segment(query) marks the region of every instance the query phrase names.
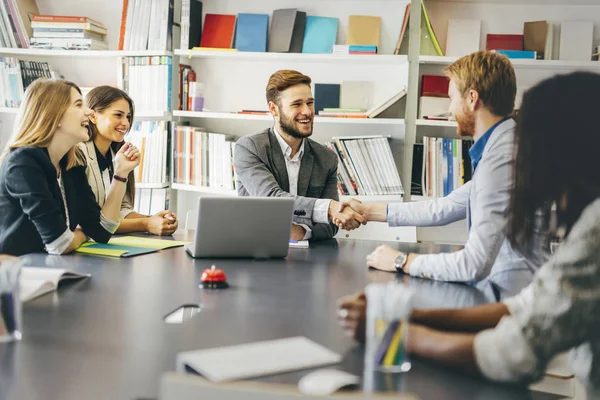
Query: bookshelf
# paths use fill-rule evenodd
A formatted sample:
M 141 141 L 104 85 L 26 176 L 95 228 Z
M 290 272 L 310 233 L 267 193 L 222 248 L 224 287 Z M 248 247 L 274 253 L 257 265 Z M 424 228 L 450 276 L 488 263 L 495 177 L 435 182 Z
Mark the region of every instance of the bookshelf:
M 203 14 L 272 13 L 273 9 L 298 7 L 310 15 L 330 16 L 339 18 L 337 43 L 345 43 L 348 15 L 378 15 L 383 18 L 379 55 L 290 54 L 175 50 L 171 52 L 141 51 L 117 51 L 122 4 L 121 0 L 94 2 L 75 0 L 46 0 L 38 4 L 41 13 L 63 15 L 87 15 L 104 23 L 108 30 L 107 40 L 110 51 L 65 51 L 0 48 L 0 55 L 50 62 L 67 78 L 82 86 L 118 83 L 117 68 L 123 56 L 173 56 L 174 82 L 172 108 L 177 109 L 176 67 L 178 63 L 191 65 L 198 74 L 198 81 L 210 82 L 205 92 L 205 108 L 220 112 L 177 112 L 146 115 L 138 113 L 135 120 L 158 119 L 185 122 L 217 132 L 226 132 L 238 137 L 256 132 L 269 126 L 272 120 L 269 115 L 240 115 L 220 110 L 265 109 L 264 89 L 269 75 L 277 69 L 294 68 L 310 76 L 316 83 L 339 83 L 345 80 L 374 82 L 373 102 L 389 97 L 399 85 L 407 87 L 406 105 L 403 113 L 396 118 L 359 120 L 336 118 L 315 118 L 315 133 L 312 138 L 322 143 L 334 137 L 367 134 L 389 136 L 406 194 L 402 201 L 411 201 L 410 182 L 412 167 L 412 146 L 426 136 L 457 138 L 455 121 L 418 120 L 419 85 L 422 74 L 438 74 L 457 58 L 419 55 L 421 27 L 421 0 L 308 0 L 299 7 L 291 0 L 262 0 L 258 2 L 243 0 L 203 0 Z M 599 44 L 600 5 L 597 0 L 524 0 L 520 1 L 488 0 L 424 0 L 441 47 L 445 50 L 448 19 L 475 19 L 483 21 L 479 48 L 485 48 L 485 34 L 490 33 L 521 33 L 524 21 L 548 20 L 556 23 L 563 20 L 593 20 L 596 25 L 595 47 Z M 580 70 L 600 72 L 600 62 L 593 62 L 513 60 L 518 80 L 517 107 L 524 91 L 539 81 L 554 74 Z M 412 3 L 408 38 L 409 45 L 408 55 L 392 56 L 398 35 L 405 6 L 408 2 Z M 16 109 L 0 108 L 3 144 L 11 129 Z M 204 193 L 173 183 L 172 203 L 179 204 L 177 197 L 192 197 Z M 182 207 L 178 212 L 183 216 L 186 210 Z M 371 197 L 383 201 L 382 197 Z

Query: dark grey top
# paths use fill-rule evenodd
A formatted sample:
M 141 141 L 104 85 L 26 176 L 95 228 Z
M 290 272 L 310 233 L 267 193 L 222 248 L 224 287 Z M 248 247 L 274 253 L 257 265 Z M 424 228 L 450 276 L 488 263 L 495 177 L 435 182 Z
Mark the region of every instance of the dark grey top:
M 303 335 L 343 355 L 343 362 L 337 367 L 362 376 L 363 348 L 344 336 L 336 320 L 336 301 L 341 297 L 363 289 L 368 282 L 395 279 L 396 275 L 380 271 L 367 271 L 364 260 L 378 243 L 373 241 L 329 240 L 311 244 L 311 249 L 291 249 L 286 260 L 255 261 L 249 260 L 193 260 L 180 248 L 164 250 L 154 254 L 123 259 L 94 257 L 82 255 L 62 256 L 32 255 L 32 264 L 74 269 L 92 274 L 92 279 L 62 286 L 57 293 L 46 295 L 25 305 L 23 319 L 23 340 L 15 344 L 0 344 L 0 400 L 50 400 L 141 399 L 156 398 L 162 373 L 175 370 L 176 354 L 181 351 Z M 413 360 L 413 369 L 405 375 L 376 380 L 380 389 L 410 391 L 425 399 L 528 399 L 532 393 L 523 388 L 508 388 L 463 375 L 420 360 Z M 485 301 L 474 287 L 404 277 L 417 289 L 416 304 L 423 307 L 447 307 L 470 306 Z M 226 272 L 231 288 L 220 291 L 198 289 L 200 273 L 214 263 Z M 177 307 L 187 303 L 200 304 L 203 311 L 183 325 L 168 325 L 161 319 Z M 394 247 L 405 251 L 430 252 L 457 250 L 452 247 L 392 243 Z M 263 378 L 262 381 L 296 384 L 307 370 Z M 558 396 L 535 394 L 536 399 L 552 399 Z M 183 240 L 183 233 L 175 236 Z

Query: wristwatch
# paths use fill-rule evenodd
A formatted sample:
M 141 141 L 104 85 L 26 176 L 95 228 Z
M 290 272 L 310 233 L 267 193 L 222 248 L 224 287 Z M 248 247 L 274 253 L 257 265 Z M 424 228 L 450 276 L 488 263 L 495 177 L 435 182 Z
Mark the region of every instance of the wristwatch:
M 406 263 L 408 258 L 408 254 L 401 252 L 397 257 L 394 262 L 394 267 L 396 268 L 397 272 L 403 272 L 403 268 Z

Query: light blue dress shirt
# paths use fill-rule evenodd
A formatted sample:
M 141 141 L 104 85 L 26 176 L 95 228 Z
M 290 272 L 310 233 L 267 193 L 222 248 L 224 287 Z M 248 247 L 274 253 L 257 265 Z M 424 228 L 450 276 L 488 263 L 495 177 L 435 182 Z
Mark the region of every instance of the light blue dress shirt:
M 512 171 L 515 122 L 511 119 L 502 121 L 490 132 L 475 171 L 471 180 L 445 197 L 426 201 L 406 203 L 391 203 L 388 207 L 388 225 L 393 226 L 439 226 L 466 219 L 469 229 L 468 239 L 462 250 L 452 253 L 420 255 L 414 259 L 410 267 L 410 275 L 444 281 L 466 282 L 476 284 L 490 300 L 497 301 L 516 294 L 530 283 L 536 270 L 549 259 L 548 233 L 543 226 L 537 225 L 534 239 L 527 249 L 513 248 L 506 238 L 506 226 L 510 194 L 513 186 Z

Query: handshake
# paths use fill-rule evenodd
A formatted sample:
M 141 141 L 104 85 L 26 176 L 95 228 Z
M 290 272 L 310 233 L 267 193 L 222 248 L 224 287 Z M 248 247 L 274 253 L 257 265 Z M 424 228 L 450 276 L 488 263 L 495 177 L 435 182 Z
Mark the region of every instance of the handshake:
M 360 225 L 364 225 L 368 222 L 367 214 L 367 207 L 361 202 L 355 199 L 343 202 L 339 202 L 334 200 L 331 200 L 328 212 L 330 220 L 341 229 L 350 230 L 357 229 Z

